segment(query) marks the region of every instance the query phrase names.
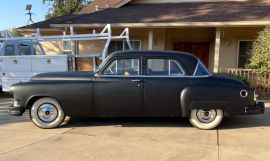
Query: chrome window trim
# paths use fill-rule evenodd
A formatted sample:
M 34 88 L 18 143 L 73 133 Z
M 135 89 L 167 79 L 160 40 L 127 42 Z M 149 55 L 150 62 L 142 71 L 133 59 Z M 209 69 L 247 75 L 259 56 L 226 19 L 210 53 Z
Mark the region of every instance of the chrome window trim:
M 197 64 L 195 69 L 193 73 L 193 76 L 197 77 L 199 77 L 195 75 L 198 69 L 198 68 L 200 64 L 203 68 L 208 74 L 206 75 L 200 75 L 203 76 L 208 76 L 212 75 L 208 70 L 198 58 L 197 60 Z
M 171 59 L 169 59 L 168 61 L 168 65 L 169 77 L 171 74 Z M 148 65 L 148 64 L 147 63 L 147 65 Z
M 95 73 L 95 77 L 108 78 L 206 78 L 212 76 L 212 75 L 208 70 L 202 63 L 198 58 L 197 61 L 198 59 L 196 67 L 193 73 L 193 75 L 186 75 L 186 73 L 183 69 L 181 65 L 175 60 L 172 60 L 176 62 L 180 68 L 182 70 L 183 74 L 175 75 L 135 75 L 131 76 L 117 75 L 106 75 L 100 74 L 102 75 L 96 74 Z M 195 74 L 197 70 L 197 69 L 200 64 L 201 64 L 203 68 L 207 71 L 208 74 L 206 75 L 200 75 L 196 76 Z M 139 62 L 139 73 L 141 73 L 141 65 Z M 103 64 L 103 66 L 101 67 L 103 67 L 107 64 Z M 135 59 L 139 60 L 139 58 L 135 58 Z M 170 63 L 169 61 L 169 65 L 170 67 Z M 133 58 L 129 58 L 132 59 L 134 59 Z M 171 62 L 171 59 L 169 59 L 170 60 Z M 117 58 L 116 60 L 118 60 Z
M 135 76 L 134 74 L 134 76 L 130 76 L 116 75 L 96 75 L 98 74 L 94 75 L 97 77 L 108 78 L 203 78 L 211 76 L 212 75 L 197 76 L 181 75 L 183 76 L 178 75 L 180 76 L 176 76 L 170 75 L 172 76 L 167 75 L 169 76 L 160 75 L 155 76 L 139 75 Z

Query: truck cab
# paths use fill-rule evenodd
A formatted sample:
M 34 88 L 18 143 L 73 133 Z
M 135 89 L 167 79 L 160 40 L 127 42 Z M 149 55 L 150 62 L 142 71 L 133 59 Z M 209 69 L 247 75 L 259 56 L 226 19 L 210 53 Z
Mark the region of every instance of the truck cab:
M 32 76 L 41 73 L 47 72 L 66 71 L 68 70 L 68 60 L 67 55 L 46 55 L 44 50 L 42 46 L 39 42 L 31 40 L 19 40 L 21 39 L 13 40 L 12 39 L 4 41 L 0 44 L 0 83 L 2 87 L 2 92 L 9 92 L 10 85 L 20 82 L 25 82 L 30 80 Z
M 9 41 L 5 41 L 1 43 L 0 44 L 0 56 L 12 56 L 29 55 L 45 55 L 44 49 L 42 47 L 40 43 L 36 41 L 20 40 L 7 40 Z

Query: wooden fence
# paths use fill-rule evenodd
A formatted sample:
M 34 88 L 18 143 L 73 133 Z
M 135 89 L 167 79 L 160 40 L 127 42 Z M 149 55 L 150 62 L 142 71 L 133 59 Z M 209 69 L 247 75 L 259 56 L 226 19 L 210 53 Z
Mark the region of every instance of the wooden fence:
M 252 69 L 248 69 L 232 68 L 221 68 L 220 70 L 219 68 L 219 73 L 225 73 L 234 75 L 240 77 L 246 81 L 247 81 L 250 87 L 255 88 L 257 92 L 261 93 L 268 94 L 270 93 L 270 73 L 259 73 Z

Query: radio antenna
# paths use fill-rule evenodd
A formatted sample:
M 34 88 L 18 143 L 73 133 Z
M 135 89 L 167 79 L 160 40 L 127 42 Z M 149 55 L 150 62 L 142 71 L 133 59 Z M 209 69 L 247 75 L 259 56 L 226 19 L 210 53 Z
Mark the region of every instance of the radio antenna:
M 26 5 L 26 10 L 29 12 L 24 15 L 29 15 L 29 19 L 27 23 L 28 26 L 31 22 L 33 24 L 34 23 L 32 19 L 32 15 L 36 15 L 35 14 L 31 12 L 32 6 L 32 5 L 30 4 Z

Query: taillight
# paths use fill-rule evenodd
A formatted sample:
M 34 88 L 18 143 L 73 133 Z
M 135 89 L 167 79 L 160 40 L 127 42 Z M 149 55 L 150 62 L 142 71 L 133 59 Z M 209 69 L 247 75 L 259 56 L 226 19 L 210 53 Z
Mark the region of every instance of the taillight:
M 259 100 L 260 95 L 259 92 L 258 93 L 255 89 L 254 91 L 254 99 L 255 101 Z

